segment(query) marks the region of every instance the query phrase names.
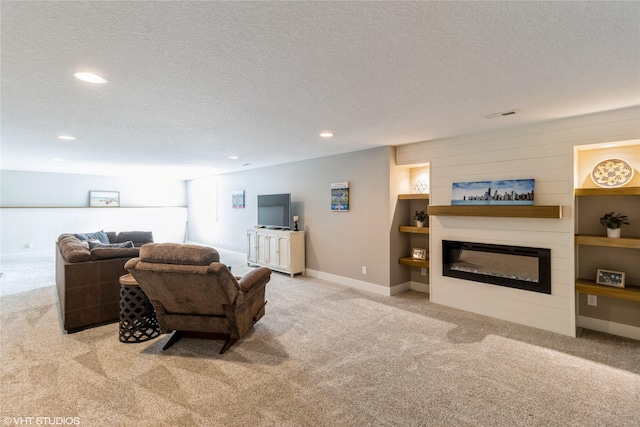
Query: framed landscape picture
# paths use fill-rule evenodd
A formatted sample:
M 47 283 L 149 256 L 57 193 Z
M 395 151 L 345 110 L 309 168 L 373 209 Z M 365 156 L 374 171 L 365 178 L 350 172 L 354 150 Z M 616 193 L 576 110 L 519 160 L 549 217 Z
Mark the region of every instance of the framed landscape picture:
M 115 191 L 90 191 L 89 198 L 89 207 L 120 207 L 120 196 L 119 192 Z

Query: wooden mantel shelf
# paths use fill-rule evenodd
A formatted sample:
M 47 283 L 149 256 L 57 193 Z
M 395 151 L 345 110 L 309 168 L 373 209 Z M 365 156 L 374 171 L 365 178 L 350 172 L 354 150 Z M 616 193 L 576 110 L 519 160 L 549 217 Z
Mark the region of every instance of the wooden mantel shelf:
M 529 218 L 551 218 L 558 219 L 562 218 L 562 206 L 558 205 L 506 205 L 502 206 L 492 205 L 457 205 L 455 206 L 428 206 L 427 211 L 428 215 L 439 216 L 467 216 L 490 217 L 506 217 Z

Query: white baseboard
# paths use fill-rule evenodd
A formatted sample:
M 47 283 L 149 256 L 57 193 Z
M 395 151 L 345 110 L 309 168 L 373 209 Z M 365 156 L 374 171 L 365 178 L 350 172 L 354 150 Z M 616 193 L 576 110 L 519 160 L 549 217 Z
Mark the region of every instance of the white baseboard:
M 410 284 L 410 289 L 415 291 L 429 294 L 430 292 L 430 288 L 429 284 L 419 283 L 421 282 L 415 282 L 411 281 Z
M 306 275 L 323 280 L 325 280 L 353 288 L 370 292 L 386 296 L 392 296 L 405 291 L 412 290 L 428 293 L 429 289 L 429 285 L 427 285 L 415 282 L 408 282 L 392 287 L 388 287 L 332 274 L 314 270 L 306 269 Z
M 411 290 L 425 293 L 429 293 L 429 285 L 411 281 L 400 284 L 390 288 L 385 286 L 380 285 L 323 272 L 307 268 L 304 273 L 310 277 L 332 282 L 349 287 L 374 293 L 386 296 L 391 296 Z M 246 257 L 246 253 L 223 248 L 222 250 L 235 253 Z M 188 241 L 187 243 L 210 246 L 199 242 Z
M 411 290 L 428 294 L 430 289 L 428 284 L 421 283 L 419 282 L 409 281 L 391 288 L 391 295 L 395 295 L 399 293 Z
M 392 288 L 387 287 L 359 280 L 349 278 L 332 274 L 314 270 L 306 269 L 306 275 L 323 280 L 325 280 L 339 284 L 357 289 L 367 291 L 386 296 L 391 296 Z
M 406 282 L 399 285 L 393 286 L 395 287 L 390 288 L 390 296 L 391 296 L 404 292 L 408 291 L 412 289 L 412 282 Z
M 584 316 L 577 316 L 577 326 L 606 333 L 625 337 L 637 340 L 640 340 L 640 327 L 638 327 L 612 322 L 607 321 Z

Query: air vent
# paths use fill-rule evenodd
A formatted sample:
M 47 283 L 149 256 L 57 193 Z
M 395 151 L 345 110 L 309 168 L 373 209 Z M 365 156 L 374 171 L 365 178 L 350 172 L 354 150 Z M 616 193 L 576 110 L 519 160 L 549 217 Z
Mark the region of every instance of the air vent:
M 488 119 L 492 119 L 501 117 L 505 117 L 514 115 L 518 114 L 522 111 L 521 110 L 516 109 L 502 112 L 494 113 L 487 115 L 483 116 Z

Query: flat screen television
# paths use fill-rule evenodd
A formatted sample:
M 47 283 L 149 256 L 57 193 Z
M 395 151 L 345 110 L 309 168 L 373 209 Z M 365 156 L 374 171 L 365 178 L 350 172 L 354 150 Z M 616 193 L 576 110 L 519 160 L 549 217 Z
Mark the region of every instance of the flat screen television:
M 284 194 L 257 195 L 257 218 L 258 226 L 275 229 L 290 229 L 290 216 L 291 200 L 290 193 Z

